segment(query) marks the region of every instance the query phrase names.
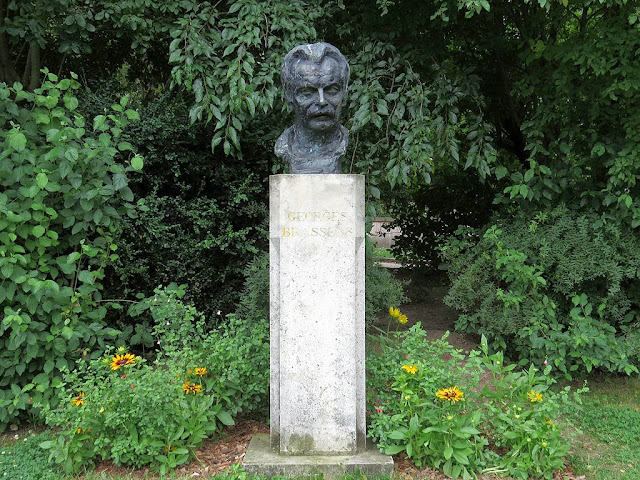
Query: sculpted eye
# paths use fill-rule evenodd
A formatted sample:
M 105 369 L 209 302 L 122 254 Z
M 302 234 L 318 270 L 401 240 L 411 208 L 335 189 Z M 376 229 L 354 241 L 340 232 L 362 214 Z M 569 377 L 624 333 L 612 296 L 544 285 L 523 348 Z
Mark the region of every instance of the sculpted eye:
M 336 94 L 340 93 L 341 89 L 341 87 L 340 86 L 336 84 L 332 84 L 332 85 L 327 86 L 324 90 L 325 93 L 333 95 Z
M 297 95 L 301 96 L 302 97 L 309 97 L 314 95 L 315 93 L 315 91 L 313 89 L 309 88 L 304 88 L 297 91 Z

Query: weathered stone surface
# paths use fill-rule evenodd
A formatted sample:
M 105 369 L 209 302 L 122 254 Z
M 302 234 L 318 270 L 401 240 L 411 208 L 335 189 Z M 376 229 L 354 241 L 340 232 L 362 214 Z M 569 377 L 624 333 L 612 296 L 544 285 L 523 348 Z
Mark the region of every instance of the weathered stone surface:
M 298 456 L 280 455 L 270 448 L 268 435 L 260 434 L 253 437 L 243 461 L 243 467 L 250 474 L 257 474 L 268 477 L 277 476 L 289 476 L 294 477 L 321 474 L 326 478 L 338 478 L 347 473 L 354 473 L 359 472 L 370 477 L 390 477 L 393 473 L 394 464 L 391 456 L 383 455 L 373 446 L 355 454 L 326 456 L 319 455 L 309 456 Z
M 270 177 L 271 392 L 271 447 L 284 455 L 317 455 L 355 453 L 365 447 L 364 294 L 364 177 L 357 175 L 319 175 L 278 175 Z

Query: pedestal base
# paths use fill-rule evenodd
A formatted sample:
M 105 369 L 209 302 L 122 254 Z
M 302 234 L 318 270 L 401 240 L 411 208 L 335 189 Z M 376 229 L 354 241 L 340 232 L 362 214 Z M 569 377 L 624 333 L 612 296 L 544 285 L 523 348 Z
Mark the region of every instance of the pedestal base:
M 243 467 L 247 473 L 268 477 L 279 476 L 305 476 L 322 474 L 326 478 L 338 478 L 347 473 L 354 473 L 359 472 L 370 477 L 392 477 L 394 465 L 392 457 L 381 453 L 375 447 L 367 448 L 364 452 L 348 455 L 311 455 L 307 456 L 289 455 L 282 455 L 270 448 L 269 434 L 257 434 L 252 438 L 243 462 Z

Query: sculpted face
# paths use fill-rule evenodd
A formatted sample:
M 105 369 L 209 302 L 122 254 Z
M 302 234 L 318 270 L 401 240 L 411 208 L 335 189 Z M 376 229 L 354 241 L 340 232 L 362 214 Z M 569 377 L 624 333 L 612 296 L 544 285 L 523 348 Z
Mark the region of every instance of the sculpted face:
M 290 107 L 294 110 L 296 117 L 296 124 L 309 131 L 318 133 L 330 131 L 338 126 L 342 106 L 345 96 L 345 92 L 342 86 L 343 80 L 340 76 L 340 68 L 336 60 L 326 56 L 320 64 L 311 61 L 303 60 L 296 65 L 296 79 L 294 85 L 293 97 L 290 101 Z

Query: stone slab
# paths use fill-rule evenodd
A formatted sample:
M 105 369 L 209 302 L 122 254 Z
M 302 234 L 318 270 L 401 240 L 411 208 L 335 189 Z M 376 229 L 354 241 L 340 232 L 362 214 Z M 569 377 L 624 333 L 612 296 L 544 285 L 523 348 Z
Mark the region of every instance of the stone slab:
M 380 477 L 391 477 L 394 469 L 393 457 L 380 453 L 375 447 L 367 448 L 360 453 L 348 455 L 316 455 L 308 456 L 280 455 L 270 447 L 269 434 L 258 434 L 253 436 L 243 461 L 243 467 L 247 473 L 268 477 L 279 476 L 297 477 L 302 476 L 310 476 L 322 474 L 326 478 L 338 478 L 347 473 L 355 473 L 359 472 L 371 478 Z
M 354 453 L 364 448 L 366 442 L 365 406 L 364 271 L 364 177 L 360 175 L 317 174 L 313 175 L 275 175 L 270 177 L 270 311 L 271 333 L 271 447 L 282 454 L 299 455 L 328 455 Z

